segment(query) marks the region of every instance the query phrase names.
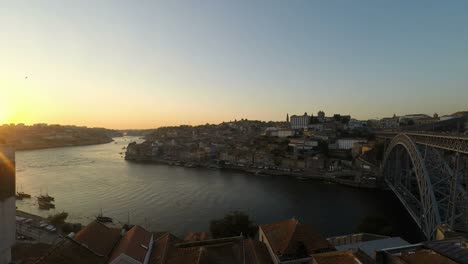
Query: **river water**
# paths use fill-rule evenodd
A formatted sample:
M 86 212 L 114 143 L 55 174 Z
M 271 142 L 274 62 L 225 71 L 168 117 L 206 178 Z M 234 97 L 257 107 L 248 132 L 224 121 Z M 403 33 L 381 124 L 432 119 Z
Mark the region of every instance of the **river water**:
M 69 221 L 87 224 L 102 211 L 105 216 L 109 216 L 123 223 L 130 219 L 131 223 L 142 225 L 153 231 L 170 231 L 181 237 L 189 231 L 208 231 L 209 221 L 221 217 L 232 210 L 240 210 L 249 214 L 257 224 L 268 223 L 294 217 L 313 226 L 327 236 L 353 233 L 364 216 L 376 216 L 388 218 L 397 234 L 409 240 L 415 240 L 415 225 L 393 194 L 387 191 L 365 190 L 314 181 L 304 181 L 278 176 L 260 176 L 237 172 L 150 164 L 140 164 L 124 161 L 122 153 L 129 142 L 137 140 L 133 137 L 122 137 L 109 144 L 16 152 L 17 184 L 19 189 L 36 196 L 46 192 L 55 197 L 56 210 L 42 211 L 38 209 L 35 199 L 17 201 L 18 209 L 44 216 L 58 212 L 65 211 L 69 213 Z

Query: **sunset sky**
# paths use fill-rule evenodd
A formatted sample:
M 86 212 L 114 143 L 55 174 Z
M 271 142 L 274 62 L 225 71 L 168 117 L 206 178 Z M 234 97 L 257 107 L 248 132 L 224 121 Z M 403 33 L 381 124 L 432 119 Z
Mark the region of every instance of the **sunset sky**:
M 317 113 L 320 109 L 331 115 L 335 113 L 350 114 L 355 118 L 364 119 L 414 113 L 447 114 L 468 108 L 468 1 L 374 1 L 245 0 L 155 1 L 35 1 L 5 0 L 0 2 L 0 123 L 10 122 L 31 124 L 40 122 L 121 128 L 151 128 L 165 125 L 213 123 L 243 118 L 266 120 L 283 120 L 287 114 Z

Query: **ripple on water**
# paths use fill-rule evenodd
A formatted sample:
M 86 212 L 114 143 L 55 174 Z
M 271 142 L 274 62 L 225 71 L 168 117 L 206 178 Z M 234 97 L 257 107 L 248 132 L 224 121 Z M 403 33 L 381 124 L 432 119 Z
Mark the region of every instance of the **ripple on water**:
M 56 198 L 57 212 L 63 210 L 70 212 L 70 219 L 87 224 L 102 209 L 105 214 L 122 222 L 126 222 L 129 214 L 132 223 L 151 226 L 155 230 L 167 230 L 181 235 L 190 230 L 199 231 L 208 230 L 209 221 L 233 210 L 242 210 L 247 212 L 259 223 L 272 222 L 286 218 L 295 217 L 312 224 L 325 233 L 330 235 L 353 232 L 359 221 L 367 214 L 387 217 L 400 229 L 409 232 L 405 218 L 405 211 L 399 206 L 394 206 L 389 209 L 389 205 L 400 205 L 393 196 L 386 196 L 382 193 L 369 192 L 333 185 L 325 186 L 312 182 L 300 182 L 279 177 L 259 177 L 233 172 L 197 169 L 160 165 L 145 165 L 126 162 L 117 154 L 130 140 L 116 139 L 116 143 L 91 146 L 17 152 L 17 176 L 18 184 L 24 187 L 24 191 L 36 195 L 47 190 Z M 18 208 L 45 216 L 53 212 L 39 212 L 33 201 L 22 201 L 17 203 Z

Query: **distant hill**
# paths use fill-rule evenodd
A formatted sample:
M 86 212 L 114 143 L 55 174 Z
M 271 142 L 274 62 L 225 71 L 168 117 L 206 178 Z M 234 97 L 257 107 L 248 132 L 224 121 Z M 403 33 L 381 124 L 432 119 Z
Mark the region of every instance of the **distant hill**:
M 0 126 L 0 138 L 2 138 L 9 144 L 13 145 L 18 150 L 38 149 L 71 146 L 90 145 L 97 144 L 108 143 L 113 141 L 112 137 L 120 136 L 123 134 L 119 131 L 102 128 L 93 128 L 73 126 L 49 125 L 41 124 L 30 126 L 23 125 L 4 125 Z

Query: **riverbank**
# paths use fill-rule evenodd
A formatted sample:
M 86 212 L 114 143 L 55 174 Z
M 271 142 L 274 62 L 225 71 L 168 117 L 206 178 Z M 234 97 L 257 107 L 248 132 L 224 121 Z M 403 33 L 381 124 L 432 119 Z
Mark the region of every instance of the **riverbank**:
M 22 211 L 23 210 L 16 210 L 16 215 L 22 217 L 35 220 L 38 221 L 45 221 L 46 219 L 44 217 L 37 215 Z
M 110 143 L 114 141 L 112 138 L 105 138 L 107 139 L 86 140 L 82 141 L 66 142 L 59 142 L 55 141 L 47 142 L 42 142 L 27 144 L 13 144 L 14 148 L 18 151 L 33 150 L 50 149 L 55 148 L 72 147 L 77 146 L 82 146 L 97 145 Z
M 346 177 L 342 177 L 342 172 L 331 172 L 326 170 L 320 169 L 293 170 L 289 169 L 274 169 L 250 166 L 230 164 L 217 164 L 208 162 L 204 163 L 198 163 L 177 161 L 160 159 L 143 160 L 127 159 L 126 157 L 126 161 L 138 163 L 161 164 L 173 166 L 177 166 L 191 168 L 202 168 L 218 170 L 223 170 L 240 172 L 257 175 L 272 176 L 282 176 L 294 178 L 298 180 L 312 180 L 336 183 L 342 185 L 358 188 L 373 189 L 379 188 L 379 184 L 375 178 L 367 177 L 361 177 L 361 172 L 357 171 L 346 171 Z
M 397 198 L 390 192 L 353 188 L 323 180 L 301 180 L 288 176 L 264 176 L 226 169 L 205 168 L 193 169 L 184 166 L 168 165 L 153 165 L 125 161 L 118 153 L 131 142 L 140 139 L 131 137 L 117 137 L 113 143 L 81 147 L 26 151 L 19 151 L 16 156 L 17 176 L 17 184 L 25 192 L 38 197 L 46 188 L 49 194 L 55 197 L 56 210 L 41 211 L 33 199 L 25 199 L 17 202 L 17 209 L 43 217 L 64 211 L 69 213 L 68 222 L 87 224 L 93 220 L 102 210 L 103 214 L 123 223 L 129 219 L 132 223 L 149 226 L 154 229 L 171 230 L 178 235 L 183 235 L 192 230 L 207 230 L 210 221 L 234 210 L 241 210 L 249 214 L 258 223 L 266 223 L 294 216 L 314 225 L 329 236 L 352 232 L 365 215 L 384 217 L 390 220 L 395 228 L 403 233 L 411 232 L 414 228 L 408 224 L 404 209 Z M 282 175 L 290 172 L 275 172 Z M 320 171 L 317 176 L 323 176 Z
M 35 241 L 41 243 L 50 244 L 54 244 L 61 235 L 63 235 L 61 231 L 55 227 L 53 231 L 50 229 L 45 229 L 50 225 L 46 218 L 16 209 L 16 231 L 18 234 L 18 241 Z

